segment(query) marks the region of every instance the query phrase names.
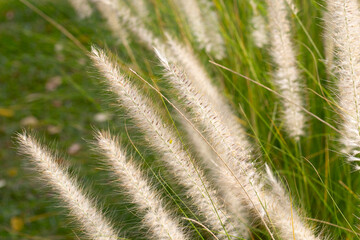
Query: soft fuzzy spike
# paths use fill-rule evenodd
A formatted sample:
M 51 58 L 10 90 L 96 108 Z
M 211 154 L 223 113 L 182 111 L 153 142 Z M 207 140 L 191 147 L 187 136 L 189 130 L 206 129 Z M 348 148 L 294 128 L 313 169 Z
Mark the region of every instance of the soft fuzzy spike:
M 265 226 L 274 226 L 277 230 L 283 239 L 291 239 L 291 237 L 302 240 L 309 239 L 318 239 L 312 232 L 305 221 L 301 218 L 288 200 L 284 192 L 278 193 L 274 193 L 267 191 L 264 187 L 266 182 L 250 160 L 248 155 L 244 153 L 240 144 L 232 135 L 230 130 L 222 120 L 211 103 L 206 97 L 199 94 L 182 70 L 173 64 L 169 64 L 164 55 L 161 55 L 160 58 L 165 70 L 168 79 L 181 96 L 186 102 L 187 106 L 200 122 L 205 129 L 206 135 L 214 150 L 218 157 L 219 170 L 222 174 L 222 178 L 218 179 L 220 186 L 231 186 L 234 196 L 259 217 L 261 218 Z M 162 53 L 157 51 L 158 55 Z M 291 216 L 288 212 L 293 213 Z
M 149 142 L 163 157 L 163 161 L 167 164 L 169 169 L 178 181 L 181 184 L 186 188 L 186 192 L 191 198 L 193 203 L 205 218 L 207 224 L 209 224 L 210 229 L 214 230 L 220 239 L 228 239 L 224 232 L 224 227 L 228 234 L 233 235 L 237 235 L 236 230 L 229 220 L 230 217 L 218 199 L 215 192 L 205 178 L 201 170 L 195 164 L 193 159 L 183 147 L 177 136 L 169 125 L 164 122 L 159 114 L 152 105 L 151 101 L 142 94 L 139 91 L 125 76 L 121 75 L 117 67 L 110 60 L 103 51 L 93 48 L 91 58 L 99 70 L 104 75 L 111 90 L 117 95 L 118 99 L 126 108 L 129 114 L 136 122 L 138 126 L 146 135 Z
M 343 153 L 348 156 L 348 161 L 352 163 L 360 161 L 359 155 L 360 151 L 360 38 L 360 13 L 358 0 L 327 0 L 330 21 L 327 24 L 328 30 L 333 32 L 335 47 L 338 49 L 336 53 L 337 57 L 337 75 L 339 80 L 338 84 L 339 102 L 340 112 L 342 119 L 342 129 L 341 142 L 343 145 Z
M 213 55 L 218 59 L 222 59 L 225 54 L 224 43 L 222 37 L 219 32 L 217 18 L 216 14 L 212 9 L 212 4 L 207 0 L 202 0 L 200 5 L 197 0 L 175 0 L 177 4 L 183 12 L 189 24 L 193 34 L 199 44 L 199 49 L 205 49 L 206 52 Z
M 153 188 L 149 182 L 136 165 L 131 160 L 127 160 L 127 154 L 120 146 L 117 138 L 113 137 L 107 132 L 99 132 L 96 133 L 97 144 L 103 154 L 108 159 L 104 162 L 109 165 L 109 169 L 119 181 L 120 185 L 124 188 L 126 192 L 139 209 L 145 213 L 144 218 L 144 223 L 151 231 L 153 239 L 166 240 L 185 240 L 189 239 L 183 231 L 178 220 L 172 216 L 163 206 L 163 202 L 159 195 Z
M 70 3 L 76 11 L 81 19 L 86 18 L 90 16 L 91 16 L 92 12 L 91 6 L 89 4 L 88 0 L 69 0 Z
M 289 136 L 297 140 L 304 135 L 305 116 L 301 108 L 304 104 L 303 94 L 301 90 L 302 84 L 300 81 L 300 75 L 296 60 L 296 56 L 291 36 L 291 24 L 289 20 L 290 11 L 289 7 L 294 6 L 291 0 L 267 0 L 268 8 L 268 16 L 271 44 L 271 52 L 276 69 L 273 77 L 274 79 L 274 83 L 279 92 L 286 100 L 282 100 L 283 109 L 282 118 L 286 130 Z
M 88 237 L 95 240 L 118 240 L 117 232 L 113 229 L 112 225 L 95 206 L 95 205 L 74 178 L 68 174 L 67 169 L 59 164 L 57 160 L 56 154 L 54 154 L 48 149 L 40 144 L 34 137 L 26 133 L 18 135 L 19 148 L 24 155 L 27 155 L 48 185 L 56 192 L 60 199 L 64 201 L 72 216 L 74 216 L 78 222 L 82 226 L 83 230 Z

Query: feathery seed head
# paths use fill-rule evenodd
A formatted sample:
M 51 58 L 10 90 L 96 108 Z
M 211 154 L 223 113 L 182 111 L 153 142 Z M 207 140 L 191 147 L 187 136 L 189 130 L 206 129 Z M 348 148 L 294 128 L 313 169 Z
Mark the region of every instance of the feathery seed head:
M 146 21 L 149 14 L 149 11 L 145 0 L 133 0 L 129 2 L 135 11 L 140 17 L 143 21 Z
M 216 13 L 212 10 L 213 6 L 209 0 L 202 0 L 198 2 L 197 0 L 176 0 L 175 2 L 180 8 L 183 12 L 186 18 L 189 23 L 191 30 L 197 41 L 200 49 L 204 49 L 208 53 L 214 55 L 214 58 L 221 59 L 225 56 L 225 52 L 224 41 L 220 33 L 219 28 L 219 24 Z
M 91 6 L 89 4 L 88 0 L 69 0 L 70 3 L 73 7 L 81 19 L 86 18 L 90 16 L 91 16 L 92 12 Z
M 360 30 L 360 16 L 359 3 L 355 0 L 329 0 L 327 3 L 329 17 L 329 21 L 327 25 L 328 31 L 332 32 L 336 50 L 337 62 L 338 91 L 339 97 L 339 108 L 342 119 L 342 132 L 340 140 L 343 146 L 343 153 L 347 156 L 347 160 L 352 163 L 360 161 L 359 155 L 360 147 L 360 72 L 360 42 L 359 38 Z
M 183 71 L 173 64 L 169 64 L 164 55 L 160 55 L 159 58 L 164 65 L 167 76 L 167 78 L 178 92 L 187 102 L 190 107 L 192 112 L 200 121 L 205 129 L 206 134 L 215 151 L 218 156 L 219 170 L 222 174 L 222 178 L 218 178 L 219 186 L 232 186 L 231 193 L 228 197 L 234 197 L 243 202 L 246 207 L 255 214 L 263 221 L 265 225 L 269 224 L 271 227 L 275 221 L 274 227 L 280 231 L 286 240 L 294 231 L 296 238 L 301 239 L 316 239 L 312 232 L 298 215 L 294 213 L 297 229 L 293 231 L 291 222 L 283 218 L 278 213 L 281 209 L 285 209 L 287 213 L 293 211 L 292 206 L 287 199 L 285 193 L 280 195 L 274 195 L 264 189 L 266 181 L 258 171 L 250 160 L 251 156 L 245 151 L 237 140 L 233 135 L 228 127 L 222 120 L 215 109 L 205 96 L 200 95 L 186 76 Z M 158 55 L 162 53 L 157 52 Z M 283 203 L 287 205 L 282 206 Z
M 266 25 L 264 17 L 260 15 L 255 15 L 257 16 L 252 17 L 251 21 L 253 26 L 252 37 L 254 38 L 254 42 L 257 47 L 261 48 L 269 43 L 269 39 L 268 38 Z
M 117 0 L 93 0 L 94 3 L 104 19 L 105 19 L 108 27 L 111 31 L 114 36 L 119 39 L 122 43 L 126 45 L 127 43 L 128 34 L 126 30 L 125 29 L 124 24 L 119 20 L 117 10 L 118 9 L 120 8 L 119 3 Z
M 88 194 L 85 193 L 73 177 L 68 174 L 67 169 L 59 164 L 56 157 L 50 150 L 43 146 L 32 136 L 24 132 L 23 134 L 18 134 L 17 139 L 21 153 L 28 156 L 35 166 L 37 171 L 41 174 L 41 176 L 52 188 L 56 192 L 60 199 L 64 201 L 72 216 L 74 216 L 80 224 L 86 235 L 92 239 L 97 240 L 118 240 L 117 233 L 113 228 L 111 224 L 96 207 L 94 203 L 89 199 Z
M 300 74 L 297 66 L 295 50 L 291 38 L 291 27 L 289 19 L 289 12 L 287 6 L 293 4 L 288 0 L 268 0 L 268 16 L 271 41 L 271 54 L 276 65 L 276 69 L 273 77 L 275 85 L 279 89 L 279 93 L 283 96 L 284 100 L 282 100 L 283 110 L 282 117 L 285 127 L 289 136 L 297 140 L 304 134 L 304 129 L 306 118 L 301 108 L 304 104 L 303 94 L 301 90 L 302 84 L 300 81 Z
M 129 196 L 139 209 L 145 213 L 144 218 L 144 223 L 151 231 L 153 239 L 166 240 L 185 240 L 189 239 L 183 231 L 178 220 L 173 217 L 163 206 L 163 202 L 159 195 L 139 169 L 131 160 L 127 160 L 127 154 L 120 146 L 116 137 L 112 137 L 109 132 L 97 131 L 96 136 L 99 148 L 106 157 L 106 162 L 109 166 L 109 169 L 112 170 L 115 176 L 119 181 L 121 185 L 126 191 Z
M 191 198 L 193 203 L 204 217 L 212 230 L 219 233 L 219 238 L 223 239 L 227 238 L 224 233 L 224 227 L 230 235 L 236 235 L 236 231 L 230 221 L 230 217 L 220 202 L 215 192 L 205 178 L 204 174 L 184 148 L 171 127 L 163 121 L 152 105 L 150 100 L 141 94 L 129 81 L 126 77 L 122 76 L 112 62 L 108 59 L 103 51 L 93 48 L 91 56 L 95 64 L 105 77 L 112 90 L 127 109 L 129 114 L 137 123 L 140 129 L 147 135 L 148 138 L 153 140 L 148 142 L 163 156 L 162 160 L 167 164 L 169 169 L 179 182 L 186 188 L 186 192 Z
M 291 195 L 286 192 L 283 185 L 279 182 L 270 168 L 267 164 L 265 164 L 266 172 L 266 176 L 270 190 L 266 191 L 265 197 L 268 209 L 267 213 L 272 221 L 273 226 L 283 226 L 277 228 L 279 236 L 283 239 L 287 239 L 312 240 L 319 240 L 320 238 L 314 235 L 314 228 L 307 222 L 299 211 L 294 206 L 293 200 L 291 199 Z

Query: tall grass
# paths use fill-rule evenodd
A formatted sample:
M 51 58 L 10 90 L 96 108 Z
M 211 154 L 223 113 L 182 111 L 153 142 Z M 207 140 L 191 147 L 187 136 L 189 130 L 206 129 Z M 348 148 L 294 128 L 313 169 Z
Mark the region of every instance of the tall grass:
M 143 237 L 159 239 L 357 239 L 359 178 L 351 164 L 358 159 L 358 82 L 358 44 L 360 15 L 357 2 L 348 0 L 329 0 L 326 4 L 306 1 L 269 0 L 265 3 L 215 0 L 163 1 L 157 0 L 142 2 L 94 0 L 89 2 L 94 12 L 92 17 L 101 14 L 115 40 L 102 43 L 97 40 L 91 40 L 107 47 L 109 51 L 93 48 L 91 53 L 84 51 L 85 56 L 89 56 L 97 70 L 121 109 L 119 120 L 112 123 L 119 125 L 124 137 L 120 142 L 129 142 L 144 161 L 144 166 L 151 174 L 142 175 L 136 166 L 127 161 L 116 138 L 100 134 L 96 135 L 103 153 L 111 162 L 109 169 L 122 182 L 119 189 L 129 195 L 143 221 L 133 225 L 133 229 L 149 228 L 152 233 L 143 232 Z M 19 141 L 21 148 L 31 149 L 26 141 L 26 134 Z M 122 233 L 130 238 L 138 237 L 125 228 Z M 79 43 L 89 49 L 92 42 Z M 66 194 L 60 191 L 63 201 L 67 201 Z M 156 163 L 162 166 L 157 169 L 152 167 Z M 81 221 L 89 221 L 78 217 L 75 211 L 76 218 Z M 169 207 L 164 207 L 163 202 L 169 202 Z M 56 25 L 63 33 L 68 31 Z M 80 18 L 84 17 L 76 7 Z M 33 155 L 35 160 L 41 156 Z

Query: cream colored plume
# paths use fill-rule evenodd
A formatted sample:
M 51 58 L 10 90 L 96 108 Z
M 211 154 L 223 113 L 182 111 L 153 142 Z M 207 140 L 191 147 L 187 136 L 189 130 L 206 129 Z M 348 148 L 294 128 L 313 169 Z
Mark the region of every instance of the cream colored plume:
M 241 144 L 243 153 L 247 155 L 249 158 L 253 149 L 246 136 L 246 132 L 240 124 L 236 115 L 235 115 L 228 102 L 212 81 L 209 75 L 203 65 L 199 60 L 191 49 L 184 46 L 177 41 L 168 34 L 167 35 L 167 51 L 163 51 L 159 49 L 160 53 L 166 53 L 171 52 L 171 54 L 166 54 L 167 60 L 174 63 L 182 66 L 185 72 L 189 77 L 189 79 L 200 94 L 205 96 L 217 111 L 228 128 L 230 128 L 234 136 Z
M 164 122 L 161 116 L 156 110 L 151 101 L 138 90 L 131 82 L 128 78 L 121 74 L 116 66 L 106 55 L 103 51 L 93 48 L 91 57 L 95 65 L 104 76 L 110 90 L 116 94 L 119 102 L 125 107 L 130 117 L 134 119 L 138 127 L 144 132 L 149 143 L 154 149 L 162 155 L 162 160 L 166 163 L 169 170 L 181 185 L 185 187 L 187 196 L 191 197 L 192 202 L 197 208 L 200 214 L 204 216 L 206 226 L 216 234 L 219 239 L 227 239 L 227 235 L 238 235 L 237 230 L 232 223 L 230 217 L 222 205 L 215 192 L 205 178 L 201 169 L 195 164 L 194 160 L 183 147 L 172 127 Z
M 84 232 L 90 239 L 99 240 L 118 240 L 117 232 L 113 229 L 112 225 L 102 214 L 96 207 L 94 203 L 84 191 L 74 178 L 67 173 L 67 168 L 60 164 L 57 155 L 52 153 L 49 149 L 41 145 L 34 137 L 26 133 L 18 135 L 19 148 L 23 154 L 28 156 L 43 179 L 57 194 L 60 199 L 65 203 L 71 214 L 81 226 Z
M 337 71 L 336 73 L 338 80 L 337 86 L 340 112 L 342 120 L 342 128 L 340 141 L 343 145 L 343 153 L 347 155 L 348 162 L 359 162 L 360 144 L 360 58 L 360 15 L 359 4 L 357 0 L 328 0 L 329 17 L 328 28 L 333 32 L 333 36 L 335 43 L 337 62 Z M 360 170 L 359 165 L 356 165 L 356 169 Z
M 250 4 L 252 8 L 254 14 L 251 19 L 251 23 L 253 28 L 251 33 L 254 40 L 255 45 L 260 48 L 261 48 L 268 44 L 269 42 L 268 31 L 266 23 L 264 16 L 262 16 L 258 9 L 257 4 L 253 1 L 255 0 L 250 0 Z
M 289 8 L 295 5 L 289 0 L 267 0 L 268 10 L 268 17 L 270 33 L 271 47 L 270 51 L 275 65 L 275 69 L 273 75 L 273 80 L 275 86 L 283 97 L 282 104 L 282 120 L 287 133 L 291 137 L 297 140 L 304 135 L 305 119 L 304 113 L 301 109 L 304 105 L 304 94 L 302 91 L 302 85 L 300 73 L 297 66 L 296 55 L 293 42 L 292 43 L 291 24 L 289 19 L 291 10 Z
M 223 173 L 219 168 L 220 166 L 217 160 L 217 156 L 214 151 L 211 147 L 186 120 L 182 118 L 179 119 L 186 133 L 186 136 L 191 145 L 193 149 L 198 155 L 203 164 L 211 174 L 214 179 L 219 179 L 223 178 Z M 238 232 L 243 232 L 242 237 L 246 239 L 248 228 L 250 225 L 250 220 L 251 218 L 248 211 L 234 194 L 233 190 L 231 185 L 221 185 L 219 181 L 214 181 L 219 192 L 226 207 L 226 209 L 233 215 L 234 221 L 238 221 L 237 228 L 242 229 Z M 189 115 L 186 119 L 192 119 Z M 201 130 L 201 126 L 196 126 L 199 127 Z
M 89 17 L 92 13 L 92 9 L 88 1 L 89 0 L 69 0 L 69 2 L 73 7 L 78 14 L 81 19 Z
M 225 55 L 224 41 L 220 33 L 219 24 L 216 13 L 213 9 L 212 1 L 206 0 L 200 0 L 200 3 L 196 0 L 176 0 L 175 3 L 177 4 L 184 14 L 191 30 L 197 41 L 200 49 L 205 49 L 206 52 L 211 55 L 218 59 L 222 59 Z
M 137 14 L 143 21 L 147 21 L 148 15 L 149 17 L 149 12 L 148 7 L 146 3 L 146 0 L 130 0 L 130 3 L 132 7 Z
M 218 157 L 218 170 L 223 176 L 217 179 L 219 186 L 231 186 L 233 192 L 232 196 L 234 197 L 258 217 L 262 220 L 270 233 L 270 227 L 274 228 L 276 233 L 283 239 L 291 239 L 290 236 L 296 239 L 317 239 L 311 229 L 288 200 L 284 192 L 277 193 L 273 191 L 269 191 L 264 187 L 269 183 L 256 168 L 246 152 L 245 155 L 241 145 L 219 115 L 208 99 L 194 88 L 191 81 L 187 77 L 183 70 L 173 64 L 169 63 L 164 55 L 158 51 L 156 52 L 165 70 L 167 79 L 185 101 L 186 107 L 191 109 L 190 111 L 205 130 L 205 134 L 214 152 Z M 270 185 L 273 185 L 270 181 Z
M 123 43 L 127 45 L 128 45 L 127 40 L 128 34 L 125 27 L 119 19 L 117 10 L 120 8 L 119 2 L 116 0 L 92 0 L 95 4 L 102 16 L 106 21 L 108 27 L 112 32 L 113 35 L 117 38 Z
M 103 154 L 106 158 L 105 163 L 109 165 L 109 169 L 117 179 L 119 183 L 128 195 L 141 211 L 145 213 L 144 218 L 144 224 L 151 230 L 152 239 L 165 240 L 187 240 L 189 239 L 183 231 L 178 220 L 172 216 L 165 208 L 162 200 L 148 180 L 131 159 L 129 161 L 126 152 L 121 147 L 117 138 L 113 137 L 107 132 L 99 132 L 96 133 L 97 144 Z
M 256 15 L 252 17 L 251 21 L 253 28 L 252 32 L 252 36 L 254 40 L 255 45 L 260 48 L 261 48 L 268 44 L 269 42 L 269 41 L 265 19 L 263 16 L 259 15 Z

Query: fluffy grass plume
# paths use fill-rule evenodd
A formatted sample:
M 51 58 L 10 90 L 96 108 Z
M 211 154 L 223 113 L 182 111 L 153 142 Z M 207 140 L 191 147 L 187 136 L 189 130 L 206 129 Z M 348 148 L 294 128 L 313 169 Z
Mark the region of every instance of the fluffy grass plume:
M 213 149 L 219 159 L 218 169 L 222 174 L 222 178 L 216 178 L 220 182 L 219 186 L 232 186 L 227 190 L 233 192 L 237 199 L 245 204 L 249 209 L 249 211 L 254 212 L 257 216 L 261 218 L 266 226 L 273 225 L 277 230 L 282 239 L 290 239 L 293 237 L 296 239 L 318 239 L 300 216 L 296 212 L 282 188 L 277 183 L 275 189 L 272 193 L 264 189 L 265 184 L 260 173 L 256 169 L 253 164 L 249 159 L 247 152 L 242 151 L 241 143 L 236 141 L 228 127 L 222 121 L 220 117 L 206 98 L 201 96 L 181 69 L 167 61 L 166 57 L 156 50 L 156 52 L 166 72 L 166 77 L 184 100 L 187 105 L 206 130 L 206 134 Z M 274 180 L 271 184 L 274 185 Z
M 127 44 L 127 40 L 128 34 L 125 28 L 120 21 L 118 17 L 117 9 L 119 9 L 120 8 L 119 3 L 115 0 L 94 0 L 94 3 L 104 19 L 105 19 L 108 27 L 112 32 L 115 37 L 125 44 Z
M 278 0 L 267 0 L 268 18 L 269 23 L 271 47 L 270 52 L 275 64 L 275 71 L 273 77 L 275 86 L 279 91 L 281 95 L 286 99 L 282 101 L 283 109 L 282 118 L 287 134 L 296 140 L 298 140 L 300 136 L 304 135 L 305 115 L 301 109 L 304 105 L 304 98 L 301 90 L 302 86 L 300 74 L 297 64 L 295 50 L 291 32 L 293 32 L 289 18 L 291 12 L 290 8 L 293 4 L 292 1 Z
M 220 165 L 217 160 L 217 155 L 206 140 L 197 132 L 191 124 L 184 119 L 180 117 L 180 121 L 184 131 L 186 134 L 186 138 L 191 145 L 198 157 L 203 163 L 203 164 L 211 174 L 213 179 L 219 179 L 223 178 L 223 172 L 219 170 Z M 250 226 L 250 218 L 249 213 L 242 203 L 237 197 L 234 193 L 231 186 L 227 185 L 223 185 L 220 181 L 213 181 L 220 193 L 225 204 L 226 209 L 231 213 L 238 222 L 243 223 L 244 227 L 246 226 Z M 187 119 L 191 119 L 190 115 Z M 197 126 L 201 129 L 201 126 Z
M 360 14 L 358 1 L 354 0 L 327 0 L 330 18 L 328 25 L 328 29 L 333 32 L 333 36 L 335 43 L 337 62 L 338 96 L 339 105 L 342 121 L 341 142 L 343 145 L 343 153 L 347 155 L 348 162 L 359 162 L 360 138 L 360 74 Z M 360 166 L 356 166 L 356 169 L 360 170 Z
M 223 121 L 232 132 L 234 137 L 241 143 L 243 152 L 250 156 L 250 152 L 252 151 L 252 147 L 245 136 L 246 134 L 244 129 L 239 123 L 237 116 L 235 115 L 228 102 L 215 85 L 205 68 L 190 48 L 184 46 L 169 35 L 167 35 L 167 44 L 168 46 L 163 53 L 168 52 L 172 54 L 167 54 L 166 61 L 173 62 L 181 65 L 191 81 L 200 94 L 206 96 L 207 99 L 221 116 Z
M 219 31 L 219 25 L 216 14 L 212 9 L 212 5 L 210 1 L 206 0 L 201 0 L 201 3 L 197 0 L 176 0 L 175 3 L 177 4 L 184 14 L 193 34 L 195 37 L 200 49 L 205 49 L 206 52 L 218 59 L 222 59 L 225 54 L 225 50 L 223 45 L 223 41 Z
M 118 16 L 121 22 L 133 36 L 136 40 L 142 43 L 146 47 L 151 50 L 154 45 L 161 48 L 162 43 L 161 39 L 154 34 L 146 25 L 142 19 L 138 16 L 132 13 L 131 9 L 125 5 L 123 3 L 117 10 L 116 8 Z M 99 0 L 102 1 L 107 1 L 105 0 Z
M 91 16 L 92 12 L 92 9 L 88 1 L 89 0 L 69 0 L 69 2 L 73 7 L 77 13 L 79 17 L 80 18 L 82 19 Z
M 109 171 L 113 173 L 120 185 L 126 192 L 139 209 L 145 213 L 144 218 L 144 223 L 151 231 L 152 238 L 162 240 L 186 240 L 190 239 L 184 232 L 178 220 L 173 217 L 165 208 L 163 202 L 158 193 L 157 193 L 141 171 L 133 162 L 131 158 L 129 160 L 126 153 L 119 144 L 117 138 L 111 136 L 109 132 L 99 131 L 96 133 L 97 145 L 102 153 L 106 158 L 105 162 L 109 167 Z
M 147 21 L 147 19 L 149 16 L 149 10 L 147 5 L 147 1 L 145 0 L 137 0 L 135 1 L 130 1 L 130 3 L 132 7 L 137 14 L 143 21 Z
M 254 44 L 258 47 L 261 48 L 268 44 L 269 42 L 269 35 L 265 18 L 266 17 L 262 16 L 258 9 L 257 4 L 252 0 L 250 2 L 253 11 L 253 15 L 251 19 L 251 23 L 253 28 L 251 34 L 254 40 Z
M 17 139 L 19 146 L 20 152 L 28 157 L 35 167 L 46 184 L 54 190 L 58 196 L 70 211 L 70 214 L 77 220 L 83 231 L 90 239 L 99 240 L 118 240 L 119 238 L 117 232 L 113 228 L 111 223 L 102 215 L 101 211 L 97 209 L 94 203 L 84 191 L 74 178 L 67 173 L 67 168 L 59 163 L 58 158 L 56 153 L 52 153 L 49 149 L 38 142 L 34 136 L 24 132 L 23 134 L 18 134 Z
M 167 164 L 168 168 L 180 184 L 186 188 L 187 195 L 190 196 L 193 203 L 198 209 L 201 214 L 205 217 L 206 223 L 210 225 L 210 229 L 218 233 L 218 237 L 222 239 L 226 239 L 227 235 L 234 236 L 238 235 L 239 230 L 242 237 L 247 235 L 246 228 L 235 229 L 231 221 L 231 217 L 223 207 L 215 192 L 206 179 L 201 169 L 195 165 L 195 162 L 189 154 L 183 147 L 176 134 L 169 125 L 164 122 L 159 114 L 153 106 L 152 102 L 146 97 L 132 84 L 128 78 L 121 74 L 116 66 L 102 50 L 93 48 L 91 57 L 95 65 L 104 76 L 110 90 L 116 94 L 119 102 L 125 107 L 128 113 L 136 122 L 138 127 L 146 134 L 149 144 L 162 155 L 162 160 Z
M 267 29 L 264 17 L 258 14 L 254 16 L 251 21 L 253 26 L 252 36 L 254 40 L 254 42 L 257 47 L 261 48 L 268 44 L 269 42 Z
M 335 52 L 334 31 L 334 27 L 335 29 L 334 23 L 331 18 L 331 12 L 335 10 L 331 9 L 331 7 L 334 7 L 328 4 L 327 4 L 326 8 L 327 9 L 323 11 L 323 16 L 324 34 L 323 32 L 324 51 L 326 67 L 328 73 L 330 76 L 333 72 L 334 68 L 334 57 Z
M 208 37 L 211 39 L 211 48 L 206 51 L 217 59 L 221 60 L 222 59 L 226 56 L 224 41 L 223 37 L 221 34 L 220 27 L 220 23 L 212 0 L 197 0 L 199 1 L 199 5 L 202 11 L 202 14 L 205 20 L 205 25 L 207 32 Z

